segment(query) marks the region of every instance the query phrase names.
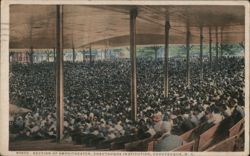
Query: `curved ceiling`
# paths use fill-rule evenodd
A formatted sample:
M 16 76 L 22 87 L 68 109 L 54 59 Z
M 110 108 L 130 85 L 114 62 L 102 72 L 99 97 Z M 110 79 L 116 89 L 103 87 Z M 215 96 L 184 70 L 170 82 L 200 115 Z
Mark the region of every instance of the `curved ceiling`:
M 160 44 L 164 43 L 164 25 L 167 14 L 169 17 L 171 26 L 170 33 L 170 44 L 185 44 L 186 40 L 186 26 L 188 21 L 190 27 L 191 35 L 191 43 L 199 43 L 200 35 L 200 26 L 203 27 L 204 42 L 208 44 L 209 38 L 209 27 L 211 27 L 212 33 L 212 40 L 215 41 L 215 28 L 218 27 L 219 41 L 221 41 L 220 31 L 223 30 L 223 37 L 222 41 L 225 43 L 233 43 L 244 42 L 245 29 L 244 14 L 244 6 L 147 6 L 143 5 L 139 6 L 117 6 L 94 5 L 90 6 L 78 5 L 64 5 L 63 10 L 63 21 L 64 43 L 64 48 L 70 48 L 81 49 L 90 46 L 98 48 L 128 46 L 129 44 L 129 11 L 133 8 L 137 8 L 138 14 L 136 22 L 137 26 L 136 32 L 137 32 L 136 40 L 138 45 Z M 10 49 L 28 49 L 31 47 L 39 49 L 55 48 L 55 39 L 56 5 L 10 5 Z

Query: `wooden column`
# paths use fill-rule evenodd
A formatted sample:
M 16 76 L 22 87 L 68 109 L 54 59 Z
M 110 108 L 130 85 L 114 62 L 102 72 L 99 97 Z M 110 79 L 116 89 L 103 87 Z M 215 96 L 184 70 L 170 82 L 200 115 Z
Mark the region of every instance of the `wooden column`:
M 85 60 L 85 50 L 83 50 L 82 55 L 82 62 L 86 61 Z
M 164 97 L 168 97 L 169 87 L 169 80 L 168 75 L 169 77 L 168 72 L 168 66 L 169 50 L 169 35 L 170 25 L 169 18 L 167 18 L 165 25 L 165 44 L 164 59 L 164 70 L 163 68 L 164 72 Z
M 24 62 L 27 63 L 28 63 L 28 61 L 26 55 L 27 57 L 26 53 L 21 53 L 21 60 L 23 64 Z M 30 58 L 29 56 L 28 58 Z M 27 62 L 26 61 L 27 59 Z M 31 61 L 30 60 L 30 62 L 31 62 Z
M 56 61 L 56 48 L 53 48 L 54 60 L 55 63 Z
M 18 52 L 15 52 L 15 62 L 18 62 Z
M 25 53 L 21 53 L 21 59 L 22 63 L 29 63 L 27 62 L 29 61 L 26 62 L 26 57 Z
M 155 54 L 155 61 L 157 61 L 158 55 L 157 51 L 158 53 L 158 49 L 154 48 Z
M 54 60 L 53 61 L 53 66 L 55 73 L 54 72 L 55 76 L 55 82 L 56 80 L 56 76 L 57 72 L 56 74 L 57 68 L 57 60 L 56 55 L 57 49 L 55 44 L 55 48 L 53 48 L 53 56 Z M 40 56 L 40 55 L 39 54 L 39 56 Z
M 18 62 L 20 63 L 22 59 L 20 54 L 21 54 L 19 51 L 18 56 Z
M 29 60 L 32 65 L 33 63 L 33 57 L 34 51 L 32 46 L 30 49 Z M 27 60 L 27 62 L 28 62 L 28 61 Z
M 21 52 L 20 55 L 21 62 L 24 63 L 24 60 L 26 59 L 24 59 L 26 55 L 26 53 Z M 28 62 L 28 61 L 27 60 L 27 62 Z
M 220 53 L 220 57 L 224 56 L 223 55 L 223 27 L 221 27 L 221 35 L 220 33 L 221 37 L 220 46 L 221 47 L 220 50 L 221 50 Z
M 74 47 L 72 48 L 73 58 L 73 64 L 75 62 L 76 56 Z
M 200 26 L 200 65 L 201 69 L 200 74 L 200 78 L 202 81 L 203 77 L 203 28 L 204 27 Z
M 101 51 L 102 60 L 106 59 L 105 58 L 105 49 L 102 50 L 104 51 Z
M 18 56 L 19 58 L 19 54 L 20 53 L 16 52 L 16 59 L 15 57 L 16 60 L 14 61 L 18 62 L 19 60 Z
M 13 62 L 13 52 L 9 52 L 9 63 L 12 62 Z
M 57 142 L 59 142 L 61 141 L 63 137 L 64 121 L 64 83 L 63 64 L 63 6 L 61 5 L 57 5 L 56 8 L 56 48 L 57 52 L 56 59 L 56 106 L 57 112 L 56 110 L 57 116 Z
M 112 59 L 111 50 L 110 48 L 109 50 L 109 59 L 111 60 Z
M 13 53 L 12 62 L 15 62 L 16 60 L 16 55 L 14 51 Z
M 89 62 L 92 63 L 92 50 L 90 45 L 89 50 L 89 56 L 90 54 L 89 58 Z
M 49 62 L 50 55 L 50 51 L 48 50 L 46 50 L 47 58 L 47 62 Z
M 19 52 L 17 52 L 17 62 L 19 62 Z
M 189 22 L 187 22 L 187 26 L 186 39 L 186 48 L 187 52 L 186 61 L 186 70 L 187 68 L 186 73 L 186 77 L 187 85 L 189 88 L 190 84 L 190 65 L 189 67 L 190 61 L 189 53 L 190 47 L 190 35 L 191 35 L 189 26 Z
M 130 50 L 131 68 L 131 103 L 132 117 L 131 117 L 133 121 L 136 121 L 137 117 L 137 92 L 136 75 L 136 21 L 137 11 L 136 9 L 132 9 L 131 11 L 130 9 Z
M 22 62 L 22 52 L 20 52 L 19 55 L 19 60 L 21 64 Z
M 22 52 L 20 52 L 19 55 L 19 62 L 22 63 L 23 61 Z
M 105 51 L 104 54 L 105 52 L 104 57 L 105 61 L 107 58 L 107 49 L 105 47 Z
M 216 25 L 216 67 L 218 63 L 218 27 Z
M 209 27 L 209 57 L 210 69 L 212 69 L 212 38 L 211 31 L 211 27 Z

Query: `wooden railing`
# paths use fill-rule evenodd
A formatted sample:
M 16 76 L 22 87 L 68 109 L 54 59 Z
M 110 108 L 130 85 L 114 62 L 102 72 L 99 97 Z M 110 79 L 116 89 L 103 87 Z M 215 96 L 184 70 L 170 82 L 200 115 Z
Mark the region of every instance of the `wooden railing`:
M 236 124 L 231 128 L 229 130 L 229 137 L 231 137 L 237 135 L 241 128 L 242 130 L 244 123 L 244 118 L 242 119 Z

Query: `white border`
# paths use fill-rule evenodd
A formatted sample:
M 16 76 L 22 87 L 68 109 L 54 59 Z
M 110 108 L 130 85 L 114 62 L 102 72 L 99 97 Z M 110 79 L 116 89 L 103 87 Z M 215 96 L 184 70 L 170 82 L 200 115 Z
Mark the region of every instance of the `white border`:
M 3 0 L 1 7 L 1 35 L 0 72 L 0 137 L 0 155 L 16 155 L 18 152 L 11 152 L 8 150 L 9 136 L 9 126 L 8 128 L 9 120 L 9 80 L 8 74 L 9 72 L 9 26 L 9 6 L 12 4 L 34 4 L 53 5 L 58 4 L 67 5 L 104 5 L 102 4 L 109 5 L 161 5 L 241 5 L 245 6 L 245 102 L 246 106 L 245 113 L 246 114 L 245 121 L 245 152 L 162 152 L 126 152 L 122 152 L 121 155 L 130 154 L 131 156 L 135 154 L 138 155 L 163 155 L 178 156 L 183 155 L 187 156 L 198 155 L 215 155 L 219 156 L 224 155 L 238 155 L 236 156 L 248 155 L 249 151 L 249 99 L 249 40 L 249 27 L 250 29 L 249 20 L 250 20 L 249 13 L 249 2 L 245 1 L 135 1 L 129 0 L 120 1 L 82 0 L 36 0 L 34 3 L 34 0 Z M 72 155 L 72 153 L 79 155 L 94 155 L 95 152 L 87 152 L 81 151 L 81 154 L 76 154 L 79 152 L 75 151 L 76 152 L 67 152 L 63 155 Z M 120 153 L 120 152 L 101 152 L 104 154 L 116 155 Z M 44 151 L 36 151 L 36 155 L 43 155 L 47 153 Z M 22 155 L 34 155 L 34 152 L 29 152 Z M 53 153 L 53 151 L 50 151 L 51 155 L 58 155 L 61 153 Z

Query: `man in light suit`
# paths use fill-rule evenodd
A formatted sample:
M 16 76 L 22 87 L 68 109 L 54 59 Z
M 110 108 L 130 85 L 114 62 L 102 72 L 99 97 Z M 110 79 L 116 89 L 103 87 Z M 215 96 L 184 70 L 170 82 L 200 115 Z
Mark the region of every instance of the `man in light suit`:
M 154 146 L 154 151 L 169 151 L 174 149 L 184 144 L 185 143 L 179 136 L 171 134 L 167 125 L 163 124 L 162 129 L 162 133 L 163 133 L 161 137 L 157 140 Z

